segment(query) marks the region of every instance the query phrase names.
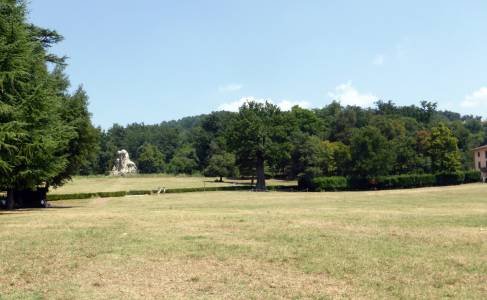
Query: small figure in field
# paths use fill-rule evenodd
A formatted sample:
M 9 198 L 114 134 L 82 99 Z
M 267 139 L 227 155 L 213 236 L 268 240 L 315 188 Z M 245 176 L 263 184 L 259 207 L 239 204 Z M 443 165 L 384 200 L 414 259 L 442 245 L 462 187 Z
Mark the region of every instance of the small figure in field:
M 137 173 L 137 168 L 136 164 L 132 161 L 131 161 L 129 157 L 129 153 L 125 150 L 121 150 L 117 152 L 117 158 L 110 174 L 113 176 L 123 176 L 127 174 L 133 174 Z

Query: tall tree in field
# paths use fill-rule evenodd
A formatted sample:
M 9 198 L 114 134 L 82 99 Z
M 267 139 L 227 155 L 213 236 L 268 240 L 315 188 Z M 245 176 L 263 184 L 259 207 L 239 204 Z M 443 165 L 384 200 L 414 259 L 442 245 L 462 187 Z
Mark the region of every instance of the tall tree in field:
M 34 190 L 39 186 L 60 185 L 76 171 L 82 156 L 79 145 L 84 143 L 80 137 L 81 125 L 68 115 L 72 115 L 76 119 L 84 119 L 72 105 L 75 101 L 67 102 L 70 97 L 66 91 L 69 84 L 60 75 L 61 71 L 48 72 L 47 63 L 64 64 L 64 59 L 48 53 L 46 49 L 63 38 L 54 31 L 42 29 L 27 23 L 26 18 L 26 7 L 24 1 L 17 0 L 0 0 L 0 117 L 2 121 L 0 128 L 0 189 L 8 192 L 8 208 L 13 208 L 15 204 L 14 192 L 20 190 Z M 87 103 L 81 103 L 84 109 Z
M 457 140 L 449 128 L 445 124 L 441 123 L 436 127 L 432 128 L 429 145 L 429 154 L 431 158 L 432 166 L 432 171 L 436 173 L 443 172 L 452 172 L 459 171 L 461 166 L 460 159 L 460 153 L 458 147 L 458 142 Z
M 264 104 L 251 101 L 246 103 L 240 107 L 239 112 L 232 125 L 228 139 L 230 148 L 235 151 L 237 159 L 237 164 L 242 168 L 248 168 L 255 165 L 257 182 L 256 189 L 261 191 L 266 190 L 265 175 L 265 164 L 267 160 L 276 156 L 275 150 L 280 148 L 280 145 L 287 141 L 289 135 L 283 123 L 283 115 L 278 107 L 268 102 Z

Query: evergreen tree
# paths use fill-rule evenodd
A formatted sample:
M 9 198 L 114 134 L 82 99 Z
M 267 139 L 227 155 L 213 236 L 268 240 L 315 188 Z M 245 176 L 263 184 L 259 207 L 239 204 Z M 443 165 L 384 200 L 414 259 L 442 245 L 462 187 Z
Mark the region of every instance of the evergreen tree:
M 47 62 L 61 63 L 64 59 L 48 54 L 47 48 L 62 38 L 53 31 L 44 30 L 27 23 L 25 1 L 0 0 L 0 117 L 2 121 L 0 128 L 0 188 L 8 191 L 8 209 L 15 205 L 14 192 L 20 190 L 33 190 L 40 186 L 47 187 L 61 184 L 79 168 L 79 162 L 84 154 L 75 150 L 71 146 L 84 144 L 80 136 L 81 126 L 68 116 L 74 116 L 78 119 L 83 119 L 83 115 L 79 115 L 80 111 L 73 107 L 65 102 L 69 97 L 66 91 L 68 84 L 60 69 L 56 68 L 53 72 L 48 72 Z M 81 103 L 82 108 L 86 110 L 86 103 Z M 89 122 L 89 115 L 84 120 Z

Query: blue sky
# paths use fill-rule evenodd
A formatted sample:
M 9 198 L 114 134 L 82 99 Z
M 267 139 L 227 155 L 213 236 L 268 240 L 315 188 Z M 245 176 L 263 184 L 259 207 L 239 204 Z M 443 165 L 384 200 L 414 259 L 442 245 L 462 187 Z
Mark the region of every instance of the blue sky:
M 65 41 L 52 50 L 70 57 L 67 71 L 74 86 L 82 83 L 90 96 L 90 107 L 95 124 L 107 128 L 114 123 L 125 124 L 135 122 L 150 124 L 221 109 L 234 109 L 245 99 L 268 99 L 285 109 L 294 104 L 309 107 L 322 107 L 335 98 L 346 104 L 368 106 L 378 99 L 391 100 L 399 104 L 416 104 L 422 100 L 437 101 L 440 108 L 487 117 L 487 1 L 373 1 L 324 1 L 185 0 L 173 1 L 141 0 L 137 1 L 115 0 L 94 1 L 30 0 L 30 18 L 35 24 L 56 29 L 65 36 Z

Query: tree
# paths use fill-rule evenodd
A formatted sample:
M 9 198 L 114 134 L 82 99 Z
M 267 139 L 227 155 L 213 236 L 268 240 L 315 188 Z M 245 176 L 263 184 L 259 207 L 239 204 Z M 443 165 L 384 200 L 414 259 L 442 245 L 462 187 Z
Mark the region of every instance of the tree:
M 299 175 L 305 173 L 308 169 L 313 168 L 320 169 L 323 162 L 323 150 L 320 146 L 321 141 L 318 137 L 314 136 L 310 136 L 301 132 L 296 132 L 291 136 L 292 144 L 291 159 L 290 174 L 287 175 L 291 178 L 295 178 Z M 313 172 L 319 174 L 317 175 L 322 175 L 321 170 Z
M 137 161 L 138 166 L 138 170 L 142 173 L 160 173 L 164 172 L 164 168 L 165 164 L 164 159 L 164 155 L 155 145 L 148 143 L 143 144 L 138 150 Z
M 76 174 L 83 168 L 88 166 L 90 162 L 94 160 L 96 155 L 99 151 L 99 136 L 97 131 L 91 122 L 91 115 L 88 110 L 88 96 L 81 85 L 72 95 L 63 95 L 63 100 L 61 106 L 61 116 L 63 123 L 74 129 L 74 136 L 69 141 L 66 152 L 68 163 L 64 169 L 52 180 L 51 184 L 56 185 L 60 185 L 71 179 L 71 175 Z M 61 72 L 61 70 L 55 70 L 55 72 Z M 68 84 L 63 90 L 67 89 Z
M 351 154 L 353 166 L 352 167 L 352 172 L 355 176 L 372 178 L 377 176 L 389 174 L 393 164 L 394 154 L 387 140 L 376 127 L 370 126 L 365 127 L 353 130 L 351 138 Z
M 71 107 L 66 101 L 70 98 L 67 92 L 68 85 L 59 66 L 49 73 L 47 62 L 62 61 L 47 53 L 47 48 L 62 38 L 52 31 L 40 29 L 26 22 L 26 7 L 24 1 L 0 0 L 0 117 L 3 121 L 0 127 L 0 189 L 7 190 L 8 208 L 15 207 L 15 195 L 18 190 L 34 190 L 41 186 L 46 189 L 51 185 L 60 185 L 77 170 L 84 154 L 80 149 L 85 149 L 79 133 L 83 130 L 76 120 L 84 119 L 83 115 L 77 116 L 80 107 L 86 108 L 86 102 L 78 102 L 81 106 Z M 76 116 L 75 120 L 69 117 Z
M 432 171 L 436 173 L 445 172 L 454 172 L 459 171 L 461 165 L 460 160 L 460 153 L 458 147 L 458 142 L 449 128 L 445 124 L 441 123 L 436 127 L 432 127 L 429 146 L 429 156 L 431 157 L 432 165 Z
M 228 139 L 230 148 L 235 151 L 237 159 L 237 164 L 242 168 L 247 169 L 255 165 L 257 182 L 256 185 L 256 190 L 262 191 L 266 190 L 265 175 L 265 163 L 274 153 L 278 146 L 288 140 L 288 132 L 286 132 L 283 120 L 283 115 L 277 106 L 267 102 L 264 104 L 251 101 L 241 106 L 237 115 L 230 129 L 230 134 Z
M 209 160 L 208 166 L 204 169 L 204 175 L 208 177 L 213 176 L 218 176 L 220 182 L 223 182 L 223 177 L 227 177 L 234 176 L 236 173 L 235 159 L 235 155 L 227 152 L 223 152 L 225 153 L 214 154 Z
M 321 166 L 323 173 L 328 176 L 346 176 L 349 172 L 351 158 L 350 147 L 340 142 L 335 142 L 323 141 L 320 146 L 321 146 L 323 154 L 323 160 Z
M 193 174 L 197 170 L 198 166 L 197 156 L 194 148 L 187 144 L 179 148 L 170 162 L 168 166 L 168 170 L 172 173 L 177 174 Z

